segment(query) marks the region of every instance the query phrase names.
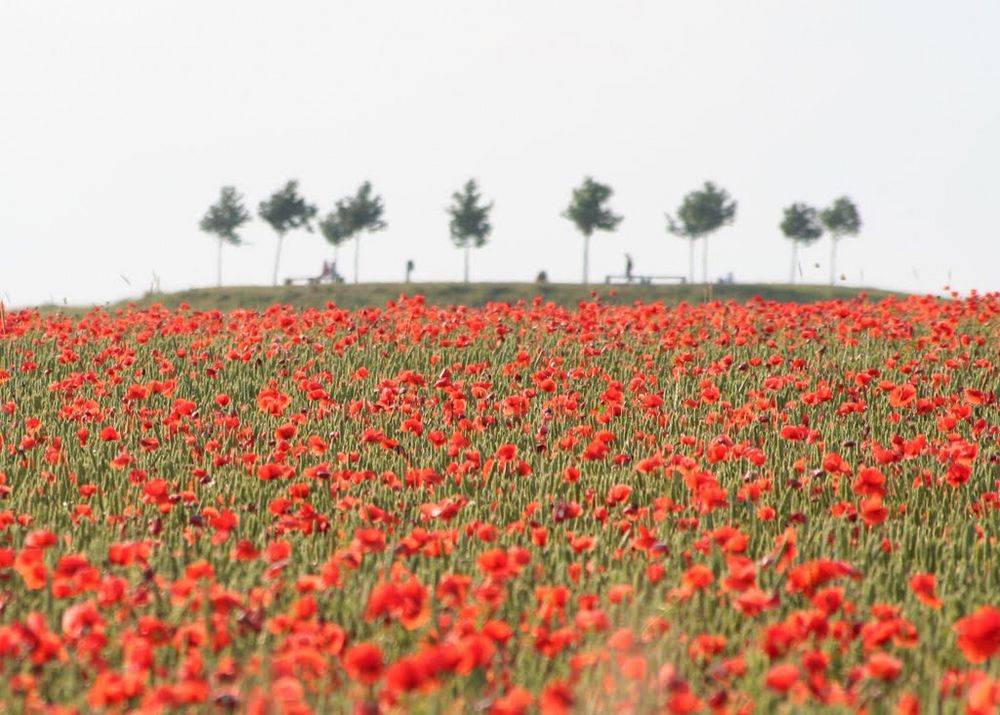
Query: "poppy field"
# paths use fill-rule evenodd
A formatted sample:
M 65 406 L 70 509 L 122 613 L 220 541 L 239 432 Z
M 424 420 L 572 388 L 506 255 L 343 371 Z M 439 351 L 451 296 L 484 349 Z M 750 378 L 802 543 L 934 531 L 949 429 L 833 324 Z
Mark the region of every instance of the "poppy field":
M 597 298 L 567 307 L 541 301 L 440 308 L 406 295 L 381 307 L 205 311 L 132 308 L 73 316 L 23 311 L 5 315 L 0 330 L 0 712 L 495 713 L 997 712 L 1000 707 L 1000 294 L 970 297 L 836 300 L 802 305 L 766 301 L 614 305 Z

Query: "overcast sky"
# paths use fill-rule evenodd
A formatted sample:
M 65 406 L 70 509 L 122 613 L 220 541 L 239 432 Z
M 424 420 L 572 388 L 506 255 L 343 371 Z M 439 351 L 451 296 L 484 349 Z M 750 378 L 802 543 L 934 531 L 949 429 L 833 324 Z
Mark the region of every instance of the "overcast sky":
M 323 212 L 367 178 L 384 197 L 388 230 L 361 240 L 361 280 L 401 280 L 407 258 L 416 261 L 415 281 L 460 280 L 462 255 L 449 242 L 445 210 L 451 193 L 472 176 L 495 205 L 491 243 L 472 255 L 472 278 L 483 281 L 529 281 L 543 268 L 553 281 L 580 281 L 581 238 L 561 215 L 574 186 L 587 174 L 614 187 L 613 207 L 626 217 L 617 233 L 592 239 L 591 277 L 622 271 L 626 250 L 634 257 L 636 273 L 687 273 L 687 245 L 665 232 L 664 211 L 674 211 L 685 193 L 709 179 L 726 188 L 740 203 L 736 223 L 710 238 L 710 273 L 746 281 L 787 281 L 791 249 L 778 230 L 782 208 L 795 200 L 824 206 L 843 193 L 857 201 L 864 224 L 860 237 L 842 241 L 837 264 L 847 283 L 936 293 L 949 281 L 960 290 L 1000 290 L 1000 2 L 927 0 L 693 1 L 478 0 L 389 2 L 0 0 L 0 297 L 9 304 L 101 302 L 143 292 L 157 273 L 164 290 L 213 285 L 216 246 L 196 225 L 224 183 L 237 186 L 251 208 L 291 177 Z M 259 219 L 243 231 L 249 246 L 225 250 L 225 284 L 268 284 L 276 239 Z M 333 253 L 318 234 L 299 232 L 286 238 L 281 275 L 312 276 Z M 824 282 L 830 248 L 826 239 L 799 254 L 806 281 Z M 354 249 L 340 254 L 344 273 Z

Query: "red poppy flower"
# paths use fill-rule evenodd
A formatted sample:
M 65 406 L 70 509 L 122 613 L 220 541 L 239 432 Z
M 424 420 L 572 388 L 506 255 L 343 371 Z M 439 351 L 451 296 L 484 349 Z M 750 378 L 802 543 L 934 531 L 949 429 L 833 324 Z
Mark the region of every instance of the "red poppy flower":
M 366 685 L 374 684 L 381 677 L 383 670 L 383 655 L 381 649 L 375 644 L 368 642 L 363 642 L 350 647 L 343 656 L 344 668 L 351 679 Z
M 902 670 L 902 662 L 898 659 L 884 652 L 879 651 L 870 655 L 866 664 L 866 669 L 869 676 L 874 679 L 885 681 L 891 681 L 897 678 Z
M 544 715 L 569 715 L 572 711 L 575 701 L 569 685 L 561 682 L 554 682 L 544 688 L 540 698 L 540 712 Z
M 766 674 L 765 683 L 768 688 L 780 693 L 786 693 L 799 680 L 800 674 L 798 667 L 793 664 L 787 663 L 772 666 Z
M 957 621 L 954 625 L 954 629 L 958 636 L 958 645 L 966 659 L 971 663 L 982 663 L 1000 651 L 1000 609 L 992 606 L 983 606 L 974 613 Z
M 942 606 L 942 602 L 935 594 L 936 578 L 933 574 L 927 573 L 916 573 L 909 580 L 909 586 L 921 603 L 932 608 L 937 609 Z

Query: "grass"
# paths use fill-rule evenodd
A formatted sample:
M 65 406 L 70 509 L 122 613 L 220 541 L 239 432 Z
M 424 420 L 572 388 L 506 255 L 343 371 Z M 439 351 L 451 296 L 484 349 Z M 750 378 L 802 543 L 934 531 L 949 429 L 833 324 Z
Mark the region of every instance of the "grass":
M 942 301 L 918 299 L 803 306 L 792 304 L 490 307 L 446 311 L 405 300 L 382 311 L 236 312 L 100 311 L 75 319 L 31 312 L 9 315 L 0 344 L 0 712 L 335 712 L 532 714 L 634 712 L 747 712 L 888 713 L 916 698 L 926 713 L 991 712 L 964 706 L 1000 695 L 1000 523 L 996 341 L 1000 298 Z M 316 291 L 315 300 L 381 300 L 372 286 Z M 281 297 L 256 288 L 263 305 Z M 563 285 L 569 301 L 586 293 Z
M 157 303 L 169 308 L 185 303 L 195 310 L 261 309 L 274 304 L 290 305 L 297 308 L 322 307 L 329 301 L 348 309 L 381 305 L 402 295 L 424 295 L 429 304 L 479 306 L 492 302 L 515 303 L 520 300 L 530 301 L 537 296 L 560 305 L 571 305 L 590 298 L 594 291 L 607 302 L 621 304 L 661 301 L 671 305 L 683 302 L 697 303 L 714 300 L 745 302 L 755 297 L 781 302 L 808 303 L 834 299 L 851 299 L 862 293 L 876 301 L 889 296 L 901 297 L 905 294 L 881 290 L 809 285 L 774 284 L 688 285 L 617 285 L 595 284 L 587 287 L 577 284 L 553 283 L 541 285 L 532 283 L 367 283 L 358 285 L 284 286 L 239 286 L 219 288 L 198 288 L 172 293 L 148 294 L 139 299 L 122 301 L 108 307 L 117 308 L 132 304 L 144 307 Z

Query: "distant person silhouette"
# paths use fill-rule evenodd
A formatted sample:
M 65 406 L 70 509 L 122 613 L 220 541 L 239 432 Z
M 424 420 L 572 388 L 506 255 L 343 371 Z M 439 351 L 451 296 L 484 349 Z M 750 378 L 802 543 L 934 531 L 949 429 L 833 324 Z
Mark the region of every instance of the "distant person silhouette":
M 625 272 L 625 276 L 628 283 L 632 283 L 633 279 L 633 268 L 634 266 L 632 257 L 627 253 L 625 255 L 626 261 Z

